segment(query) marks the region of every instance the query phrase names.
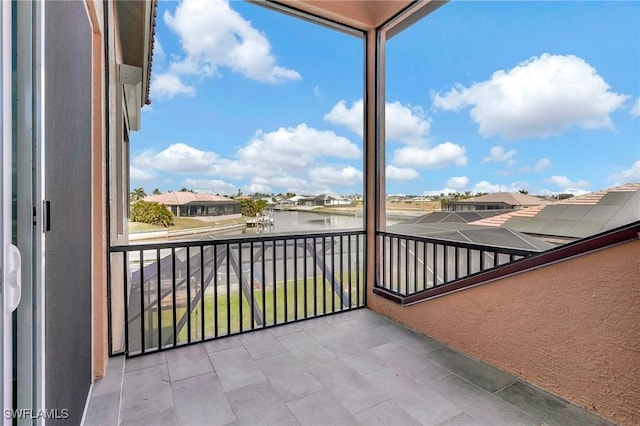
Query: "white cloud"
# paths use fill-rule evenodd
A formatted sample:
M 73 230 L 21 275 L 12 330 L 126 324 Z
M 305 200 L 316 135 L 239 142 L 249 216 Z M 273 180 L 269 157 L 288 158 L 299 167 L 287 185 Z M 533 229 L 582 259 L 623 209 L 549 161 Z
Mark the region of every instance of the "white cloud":
M 184 180 L 183 185 L 184 187 L 195 190 L 197 192 L 207 192 L 230 195 L 236 194 L 238 190 L 238 186 L 229 183 L 222 180 L 214 179 L 193 179 L 189 178 L 189 179 Z
M 416 179 L 418 175 L 415 168 L 429 169 L 446 167 L 453 165 L 462 166 L 466 165 L 468 160 L 465 148 L 451 142 L 446 142 L 433 147 L 428 146 L 431 121 L 426 115 L 421 107 L 413 107 L 396 102 L 387 102 L 385 108 L 386 122 L 385 137 L 387 141 L 394 141 L 407 145 L 395 150 L 393 154 L 392 164 L 388 166 L 386 175 L 390 180 L 405 181 Z M 323 117 L 327 121 L 345 127 L 363 137 L 363 100 L 359 99 L 348 106 L 345 100 L 340 101 Z
M 230 6 L 228 0 L 183 0 L 176 8 L 174 14 L 166 10 L 164 17 L 166 24 L 180 39 L 183 57 L 175 55 L 164 72 L 154 72 L 151 84 L 151 97 L 161 99 L 170 99 L 178 95 L 194 96 L 196 92 L 194 85 L 186 82 L 189 78 L 197 79 L 218 75 L 221 68 L 226 68 L 238 73 L 249 79 L 270 83 L 278 83 L 290 80 L 300 80 L 302 76 L 297 72 L 277 65 L 268 40 L 264 33 L 256 29 Z M 166 53 L 157 38 L 154 47 L 154 62 L 161 64 L 166 58 Z
M 222 193 L 235 193 L 239 187 L 248 192 L 256 192 L 288 191 L 309 193 L 328 192 L 331 186 L 347 186 L 362 185 L 362 172 L 348 164 L 339 167 L 331 164 L 330 159 L 351 160 L 359 160 L 362 156 L 361 149 L 346 138 L 337 135 L 331 131 L 321 131 L 301 124 L 294 127 L 280 128 L 272 132 L 259 131 L 243 146 L 239 148 L 229 157 L 220 157 L 216 152 L 200 150 L 184 143 L 175 143 L 158 153 L 148 150 L 133 157 L 132 166 L 134 176 L 142 178 L 171 173 L 189 174 L 189 179 L 184 184 L 198 190 Z
M 533 167 L 534 171 L 538 173 L 542 172 L 543 171 L 551 166 L 551 161 L 547 158 L 541 158 Z
M 504 151 L 506 150 L 500 146 L 495 146 L 490 149 L 490 155 L 483 158 L 482 163 L 499 162 L 507 162 L 515 156 L 516 152 L 515 150 Z
M 323 166 L 310 170 L 309 173 L 314 185 L 339 186 L 351 186 L 361 184 L 363 179 L 363 172 L 351 166 L 347 166 L 341 168 L 333 166 Z
M 571 55 L 552 55 L 546 53 L 539 57 L 533 57 L 506 71 L 502 70 L 496 71 L 489 80 L 473 84 L 469 88 L 459 85 L 444 95 L 436 94 L 433 101 L 435 108 L 458 111 L 471 105 L 470 117 L 479 125 L 479 133 L 484 136 L 499 135 L 508 139 L 516 139 L 526 137 L 546 137 L 559 134 L 568 127 L 577 126 L 585 129 L 614 128 L 609 115 L 616 110 L 624 103 L 628 96 L 612 92 L 609 86 L 596 70 L 581 58 Z
M 164 150 L 157 154 L 152 151 L 146 151 L 135 157 L 132 162 L 133 166 L 139 169 L 154 170 L 177 173 L 209 173 L 214 164 L 219 158 L 217 154 L 213 152 L 200 150 L 183 143 L 174 143 Z
M 386 103 L 385 116 L 385 136 L 387 140 L 393 141 L 397 141 L 409 144 L 420 144 L 426 142 L 425 138 L 429 134 L 431 122 L 426 116 L 422 108 L 417 107 L 404 106 L 398 101 L 391 103 Z
M 521 182 L 513 182 L 509 184 L 497 184 L 491 183 L 485 180 L 482 180 L 474 185 L 471 191 L 473 194 L 483 192 L 489 193 L 504 192 L 516 192 L 521 189 L 525 189 L 529 186 L 525 183 Z
M 150 182 L 156 179 L 156 175 L 153 171 L 144 170 L 133 165 L 130 165 L 130 178 L 132 182 Z
M 634 117 L 640 117 L 640 97 L 639 97 L 634 104 L 630 110 L 630 114 Z
M 394 152 L 393 163 L 398 166 L 405 167 L 412 167 L 426 169 L 440 168 L 453 165 L 460 166 L 465 166 L 468 161 L 465 148 L 451 142 L 445 142 L 432 148 L 408 146 L 399 149 Z
M 399 102 L 386 102 L 385 117 L 386 124 L 385 133 L 385 138 L 389 141 L 395 141 L 410 144 L 424 144 L 430 131 L 431 121 L 426 115 L 421 107 L 414 107 L 403 105 Z M 332 123 L 341 125 L 363 137 L 363 100 L 361 99 L 352 103 L 351 107 L 347 106 L 344 100 L 339 101 L 326 116 L 325 114 L 324 119 Z
M 549 183 L 555 184 L 557 187 L 562 188 L 570 189 L 575 188 L 580 189 L 584 189 L 588 188 L 589 184 L 586 180 L 582 180 L 572 181 L 567 176 L 562 176 L 554 175 L 544 180 L 544 182 Z
M 160 41 L 158 36 L 157 33 L 154 37 L 153 46 L 153 61 L 156 65 L 163 62 L 166 58 L 166 54 Z
M 396 167 L 392 165 L 387 165 L 386 168 L 385 175 L 387 179 L 394 181 L 404 182 L 416 179 L 420 176 L 417 171 L 411 168 L 402 168 Z
M 640 159 L 639 161 L 634 162 L 630 168 L 611 175 L 606 179 L 611 182 L 616 182 L 616 184 L 621 184 L 635 182 L 640 182 Z
M 482 192 L 493 193 L 497 192 L 501 192 L 503 185 L 495 184 L 493 184 L 485 180 L 484 180 L 475 184 L 473 188 L 474 188 L 473 192 L 475 193 Z
M 361 151 L 359 147 L 351 142 L 346 138 L 337 135 L 331 131 L 320 131 L 309 127 L 304 123 L 294 127 L 280 128 L 276 131 L 265 133 L 259 130 L 247 145 L 238 151 L 238 158 L 242 161 L 260 165 L 263 167 L 304 168 L 315 162 L 317 158 L 327 156 L 346 159 L 356 159 L 361 157 Z
M 347 128 L 362 137 L 364 133 L 363 124 L 364 120 L 363 115 L 363 101 L 361 98 L 360 100 L 353 102 L 351 108 L 347 107 L 346 102 L 347 101 L 341 100 L 324 116 L 324 120 L 328 121 L 332 123 L 341 125 Z
M 436 190 L 428 190 L 423 192 L 423 195 L 427 195 L 431 196 L 435 195 L 446 194 L 461 193 L 469 191 L 473 194 L 482 193 L 509 192 L 516 192 L 522 189 L 528 189 L 529 185 L 525 182 L 513 182 L 509 184 L 496 184 L 483 180 L 475 184 L 469 189 L 469 179 L 464 176 L 459 177 L 453 177 L 446 181 L 447 188 Z
M 591 192 L 589 191 L 584 189 L 578 188 L 566 188 L 561 192 L 564 193 L 569 193 L 574 195 L 575 196 L 581 195 Z
M 151 82 L 150 92 L 152 97 L 160 99 L 170 99 L 177 95 L 195 96 L 196 91 L 194 87 L 184 84 L 177 75 L 170 73 L 159 73 L 154 75 Z
M 571 194 L 574 196 L 582 195 L 591 192 L 585 189 L 575 188 L 563 188 L 559 190 L 552 190 L 547 188 L 543 188 L 539 190 L 538 189 L 537 193 L 547 196 L 551 196 L 561 194 Z
M 299 72 L 276 65 L 276 59 L 271 50 L 271 45 L 265 34 L 255 28 L 237 12 L 231 8 L 228 0 L 184 0 L 177 7 L 174 13 L 165 12 L 164 19 L 169 28 L 178 35 L 185 57 L 181 60 L 173 63 L 173 71 L 184 74 L 188 73 L 210 75 L 215 74 L 220 67 L 226 67 L 249 79 L 271 83 L 277 83 L 289 80 L 300 80 Z
M 271 193 L 271 186 L 265 184 L 255 183 L 251 182 L 253 183 L 251 183 L 245 187 L 247 193 L 251 194 L 252 193 Z
M 251 179 L 249 184 L 246 188 L 248 193 L 258 192 L 269 193 L 274 191 L 279 192 L 310 193 L 311 186 L 306 179 L 299 177 L 288 175 L 279 170 L 278 175 L 270 176 L 256 176 Z
M 469 178 L 465 176 L 455 176 L 457 177 L 452 177 L 447 180 L 446 183 L 447 187 L 450 187 L 456 190 L 462 190 L 466 188 L 469 184 Z
M 517 170 L 521 173 L 540 173 L 550 167 L 552 163 L 548 158 L 542 158 L 532 165 L 527 165 L 520 168 Z

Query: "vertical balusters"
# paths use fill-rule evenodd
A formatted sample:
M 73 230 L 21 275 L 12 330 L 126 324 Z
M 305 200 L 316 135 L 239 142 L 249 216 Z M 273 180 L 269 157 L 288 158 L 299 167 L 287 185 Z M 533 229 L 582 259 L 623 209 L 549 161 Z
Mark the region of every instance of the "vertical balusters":
M 264 239 L 261 243 L 261 279 L 262 301 L 262 308 L 263 322 L 263 326 L 267 326 L 266 302 L 266 284 L 265 286 L 266 278 L 266 264 L 265 266 L 266 259 L 265 244 Z
M 239 324 L 239 331 L 242 332 L 243 330 L 243 304 L 244 300 L 243 281 L 244 277 L 243 262 L 243 258 L 242 253 L 243 245 L 244 244 L 240 243 L 237 245 L 238 249 L 238 271 L 236 276 L 238 283 L 238 288 L 237 292 L 238 302 Z
M 157 278 L 156 282 L 157 300 L 156 306 L 157 318 L 157 331 L 158 343 L 157 347 L 159 351 L 162 347 L 162 305 L 161 282 L 161 257 L 160 250 L 159 247 L 156 251 L 156 272 Z
M 344 255 L 343 250 L 343 236 L 341 235 L 339 236 L 340 248 L 339 252 L 340 254 L 340 259 L 339 263 L 340 267 L 339 279 L 340 285 L 340 310 L 344 310 L 344 301 L 343 303 L 344 295 L 344 278 L 343 259 Z
M 360 236 L 356 236 L 356 254 L 357 252 L 356 259 L 356 294 L 356 300 L 357 306 L 360 306 L 360 251 Z
M 254 284 L 255 280 L 254 267 L 254 260 L 253 262 L 254 254 L 254 244 L 253 240 L 250 244 L 249 263 L 250 261 L 250 300 L 249 304 L 251 329 L 253 330 L 255 327 L 254 309 L 255 305 Z
M 327 254 L 326 238 L 322 236 L 322 257 L 324 260 L 322 263 L 322 313 L 325 314 L 327 313 L 327 258 L 326 254 Z
M 205 275 L 204 271 L 205 267 L 204 262 L 204 253 L 205 247 L 201 245 L 200 250 L 200 310 L 201 316 L 200 323 L 201 321 L 200 328 L 201 328 L 200 333 L 201 340 L 205 340 Z
M 284 323 L 288 322 L 288 299 L 287 264 L 287 240 L 283 238 L 282 242 L 283 246 L 283 276 L 284 298 Z
M 218 246 L 217 244 L 213 246 L 213 265 L 212 272 L 214 283 L 214 298 L 213 302 L 214 310 L 214 337 L 218 337 L 219 333 L 219 325 L 218 298 Z
M 449 246 L 445 245 L 442 246 L 443 250 L 443 284 L 449 283 L 448 282 L 448 258 Z
M 352 237 L 350 234 L 348 237 L 348 256 L 347 260 L 348 264 L 348 280 L 349 302 L 349 307 L 350 309 L 353 305 L 352 300 L 353 300 L 352 295 L 353 297 L 352 290 L 352 277 L 353 273 L 352 268 L 352 259 L 351 255 L 352 245 Z
M 172 286 L 171 290 L 172 296 L 172 338 L 174 348 L 177 344 L 177 326 L 176 303 L 176 285 L 177 287 L 176 278 L 176 259 L 175 248 L 172 247 L 171 250 L 172 272 Z
M 293 241 L 294 255 L 293 273 L 294 277 L 293 279 L 294 301 L 294 320 L 298 320 L 298 261 L 297 240 L 295 237 Z
M 231 291 L 230 284 L 230 244 L 226 242 L 226 254 L 225 258 L 226 266 L 226 298 L 227 304 L 226 303 L 227 326 L 227 335 L 231 334 L 231 300 L 230 295 Z
M 191 278 L 190 251 L 190 248 L 188 245 L 186 248 L 186 274 L 185 278 L 186 284 L 186 303 L 185 314 L 187 321 L 187 342 L 191 344 L 191 282 L 190 284 Z
M 129 301 L 128 294 L 128 287 L 130 283 L 128 271 L 128 252 L 124 251 L 123 254 L 123 294 L 124 316 L 124 323 L 125 345 L 125 349 L 124 347 L 125 354 L 129 354 L 129 320 L 128 305 Z
M 317 238 L 313 236 L 313 254 L 312 252 L 313 260 L 313 285 L 314 289 L 313 298 L 314 316 L 318 315 L 317 314 L 317 281 Z
M 307 272 L 307 238 L 305 237 L 303 241 L 303 256 L 304 260 L 303 265 L 303 274 L 304 284 L 303 282 L 304 290 L 304 318 L 307 318 L 308 314 L 308 302 L 307 283 L 308 279 Z
M 272 242 L 272 278 L 273 292 L 272 296 L 273 314 L 273 325 L 277 324 L 277 292 L 276 269 L 276 242 L 274 239 Z

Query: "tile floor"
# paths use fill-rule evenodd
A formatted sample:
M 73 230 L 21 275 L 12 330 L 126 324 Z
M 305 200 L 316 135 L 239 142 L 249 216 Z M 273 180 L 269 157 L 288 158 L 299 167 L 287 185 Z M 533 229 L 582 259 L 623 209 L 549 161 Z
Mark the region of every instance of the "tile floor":
M 106 377 L 95 383 L 85 420 L 85 425 L 331 425 L 372 424 L 391 425 L 606 425 L 610 424 L 563 400 L 529 385 L 491 366 L 460 353 L 430 338 L 417 334 L 382 316 L 367 309 L 347 312 L 125 360 L 123 356 L 111 359 Z

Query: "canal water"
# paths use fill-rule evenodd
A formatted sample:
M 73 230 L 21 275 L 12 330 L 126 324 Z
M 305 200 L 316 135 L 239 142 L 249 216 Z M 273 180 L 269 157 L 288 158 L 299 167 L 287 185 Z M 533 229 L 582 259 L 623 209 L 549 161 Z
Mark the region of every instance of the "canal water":
M 317 232 L 353 229 L 362 229 L 364 226 L 362 214 L 349 214 L 351 215 L 317 213 L 301 211 L 277 211 L 273 213 L 273 226 L 249 228 L 241 233 L 252 234 L 270 232 L 280 233 L 283 232 Z M 387 225 L 389 225 L 400 222 L 401 220 L 388 219 Z M 238 230 L 233 233 L 238 234 Z
M 178 236 L 168 239 L 176 241 L 197 240 L 208 239 L 226 235 L 230 236 L 237 235 L 254 235 L 270 233 L 280 233 L 287 232 L 291 233 L 304 232 L 319 232 L 344 230 L 363 229 L 364 225 L 362 216 L 353 214 L 351 215 L 316 213 L 301 211 L 277 211 L 273 213 L 273 226 L 250 227 L 240 230 L 235 230 L 224 233 L 217 233 L 209 235 L 205 234 L 201 234 L 190 236 Z M 387 219 L 387 226 L 399 222 L 402 220 L 396 219 Z M 154 241 L 160 242 L 163 240 L 159 239 Z

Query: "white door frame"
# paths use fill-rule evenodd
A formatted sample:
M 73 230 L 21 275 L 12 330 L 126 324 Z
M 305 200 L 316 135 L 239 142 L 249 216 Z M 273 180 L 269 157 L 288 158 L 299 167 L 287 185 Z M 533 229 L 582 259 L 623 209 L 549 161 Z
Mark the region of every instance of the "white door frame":
M 14 352 L 13 341 L 13 312 L 17 307 L 20 300 L 21 268 L 20 252 L 13 243 L 13 228 L 12 224 L 13 208 L 13 181 L 14 177 L 13 152 L 13 84 L 12 80 L 13 64 L 13 28 L 12 2 L 1 2 L 0 7 L 0 21 L 2 25 L 0 32 L 0 189 L 0 259 L 1 263 L 0 274 L 0 391 L 2 402 L 2 421 L 4 425 L 11 425 L 14 396 L 13 383 Z
M 14 23 L 16 58 L 15 92 L 16 104 L 14 120 L 16 129 L 15 173 L 17 194 L 17 233 L 14 237 L 22 253 L 22 298 L 16 318 L 18 332 L 16 337 L 18 390 L 14 396 L 17 408 L 30 411 L 18 418 L 18 425 L 32 425 L 35 416 L 37 424 L 44 424 L 45 419 L 38 415 L 39 411 L 46 408 L 44 400 L 44 286 L 43 275 L 44 255 L 41 227 L 41 189 L 45 187 L 41 178 L 43 164 L 40 160 L 44 137 L 43 119 L 44 75 L 44 2 L 19 2 L 13 2 L 15 17 Z
M 32 392 L 34 409 L 59 408 L 64 407 L 47 407 L 45 395 L 45 323 L 45 238 L 43 230 L 43 201 L 46 197 L 45 190 L 45 118 L 45 16 L 46 2 L 42 1 L 31 2 L 34 26 L 31 32 L 32 38 L 33 59 L 32 64 L 32 78 L 34 90 L 32 95 L 33 115 L 32 159 L 33 168 L 32 180 L 34 219 L 32 246 L 32 284 L 31 291 L 33 295 L 31 303 L 33 334 L 32 358 L 33 362 L 33 384 Z M 46 418 L 40 417 L 37 424 L 46 424 Z

